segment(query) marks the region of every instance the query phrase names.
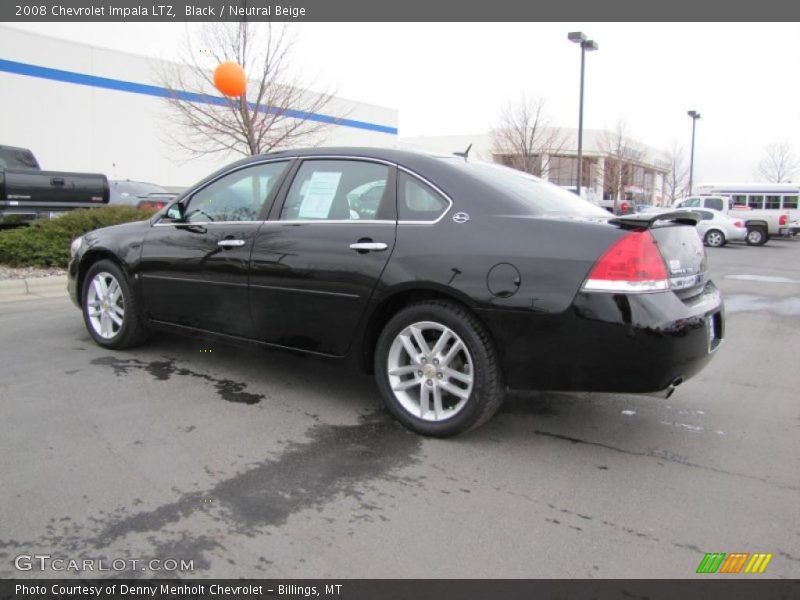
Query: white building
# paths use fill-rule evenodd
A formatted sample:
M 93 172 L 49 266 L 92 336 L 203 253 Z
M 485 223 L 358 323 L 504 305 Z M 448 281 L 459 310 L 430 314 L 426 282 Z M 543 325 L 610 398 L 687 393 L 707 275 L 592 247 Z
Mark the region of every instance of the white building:
M 582 186 L 585 197 L 591 201 L 610 200 L 617 196 L 621 199 L 639 203 L 662 205 L 666 196 L 666 176 L 670 170 L 670 162 L 665 153 L 630 138 L 621 139 L 612 131 L 584 129 L 583 142 L 583 173 Z M 399 138 L 404 147 L 445 153 L 464 152 L 471 143 L 470 157 L 514 166 L 512 155 L 499 149 L 494 142 L 494 135 L 490 132 L 471 135 L 407 137 Z M 559 127 L 554 138 L 558 140 L 557 150 L 537 157 L 533 173 L 566 188 L 575 188 L 577 181 L 577 129 Z
M 45 170 L 103 172 L 111 179 L 131 179 L 178 187 L 187 186 L 241 156 L 235 154 L 192 159 L 175 146 L 171 137 L 182 133 L 171 121 L 164 88 L 158 85 L 159 61 L 141 56 L 99 48 L 0 26 L 0 145 L 19 146 L 31 149 Z M 328 145 L 392 146 L 397 142 L 398 110 L 334 97 L 326 109 L 331 115 L 344 116 L 337 124 L 325 128 L 321 144 Z M 321 120 L 330 115 L 313 115 Z

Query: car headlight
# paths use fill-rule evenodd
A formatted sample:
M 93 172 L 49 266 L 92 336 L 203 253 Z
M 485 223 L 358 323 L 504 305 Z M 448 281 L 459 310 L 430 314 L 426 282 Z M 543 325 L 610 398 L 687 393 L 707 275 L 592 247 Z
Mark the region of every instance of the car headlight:
M 77 254 L 80 249 L 83 242 L 83 236 L 79 236 L 81 237 L 75 238 L 71 243 L 70 250 L 71 258 L 75 258 Z

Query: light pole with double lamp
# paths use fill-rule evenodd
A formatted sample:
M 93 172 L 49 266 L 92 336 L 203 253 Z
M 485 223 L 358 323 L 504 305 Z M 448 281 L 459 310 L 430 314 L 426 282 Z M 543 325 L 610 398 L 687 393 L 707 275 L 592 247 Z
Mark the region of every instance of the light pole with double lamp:
M 587 36 L 582 32 L 569 32 L 568 39 L 573 42 L 580 44 L 581 52 L 580 83 L 579 117 L 578 136 L 577 179 L 576 194 L 581 196 L 582 166 L 582 145 L 583 123 L 584 83 L 585 61 L 585 55 L 586 51 L 596 51 L 599 47 L 596 41 L 587 39 Z
M 695 140 L 696 121 L 701 118 L 700 113 L 694 110 L 691 110 L 686 113 L 692 120 L 692 136 L 690 158 L 689 188 L 689 195 L 692 195 L 693 183 L 693 166 L 694 162 Z

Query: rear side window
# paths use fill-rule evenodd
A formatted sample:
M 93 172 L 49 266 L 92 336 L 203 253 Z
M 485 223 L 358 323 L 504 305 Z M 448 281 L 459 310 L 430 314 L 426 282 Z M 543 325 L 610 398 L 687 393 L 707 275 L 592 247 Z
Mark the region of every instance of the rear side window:
M 281 212 L 280 220 L 331 220 L 335 221 L 362 220 L 383 220 L 386 212 L 387 198 L 392 197 L 388 192 L 390 172 L 389 167 L 383 164 L 353 160 L 305 160 L 301 166 L 294 179 Z
M 721 211 L 723 210 L 723 200 L 720 198 L 705 198 L 705 207 Z
M 404 172 L 399 172 L 398 177 L 398 219 L 402 221 L 436 221 L 449 207 L 449 202 L 429 186 Z

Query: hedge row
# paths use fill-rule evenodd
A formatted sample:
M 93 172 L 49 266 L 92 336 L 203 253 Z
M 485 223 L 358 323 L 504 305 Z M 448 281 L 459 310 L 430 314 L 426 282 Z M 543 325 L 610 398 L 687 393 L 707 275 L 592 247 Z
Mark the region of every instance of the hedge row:
M 19 267 L 66 267 L 70 258 L 70 244 L 73 239 L 95 229 L 117 224 L 148 219 L 152 216 L 153 212 L 126 206 L 107 206 L 91 209 L 73 210 L 53 220 L 37 220 L 29 226 L 10 229 L 0 230 L 0 264 Z

